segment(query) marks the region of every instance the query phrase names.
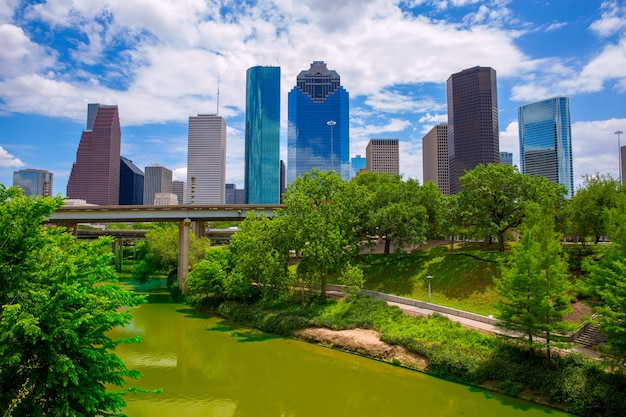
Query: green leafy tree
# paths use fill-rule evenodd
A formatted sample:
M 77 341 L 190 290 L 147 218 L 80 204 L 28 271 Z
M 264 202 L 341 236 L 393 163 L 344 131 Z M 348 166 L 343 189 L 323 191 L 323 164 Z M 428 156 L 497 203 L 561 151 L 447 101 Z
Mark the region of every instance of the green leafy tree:
M 229 251 L 227 247 L 217 247 L 208 249 L 205 259 L 197 263 L 190 272 L 186 281 L 186 285 L 187 295 L 191 296 L 196 295 L 202 295 L 207 297 L 211 295 L 224 298 L 226 294 L 227 278 L 230 271 L 229 258 Z
M 152 223 L 146 234 L 146 239 L 136 243 L 137 260 L 133 268 L 133 277 L 140 282 L 145 282 L 149 279 L 161 274 L 166 275 L 168 279 L 168 286 L 176 281 L 178 265 L 178 245 L 179 227 L 177 223 Z M 208 239 L 196 239 L 192 232 L 190 232 L 189 247 L 189 264 L 191 267 L 204 258 L 206 252 L 209 246 Z
M 119 393 L 108 392 L 105 384 L 122 386 L 127 378 L 137 378 L 139 374 L 128 369 L 114 353 L 115 347 L 121 343 L 133 342 L 138 339 L 112 340 L 108 335 L 109 330 L 127 324 L 130 319 L 129 309 L 142 301 L 118 284 L 111 263 L 113 256 L 110 249 L 111 239 L 102 239 L 87 243 L 76 241 L 72 235 L 57 228 L 45 228 L 40 224 L 63 203 L 61 198 L 26 198 L 17 187 L 7 188 L 0 184 L 0 409 L 5 410 L 3 415 L 69 415 L 92 416 L 119 415 L 124 402 Z
M 288 266 L 290 258 L 288 242 L 285 238 L 286 226 L 283 218 L 279 217 L 272 219 L 252 213 L 240 224 L 238 232 L 233 235 L 230 246 L 233 268 L 233 273 L 229 280 L 227 292 L 232 296 L 239 297 L 253 296 L 258 291 L 265 302 L 274 302 L 280 300 L 289 293 L 291 281 Z
M 320 288 L 322 296 L 326 296 L 326 284 L 329 274 L 339 274 L 349 261 L 358 254 L 360 245 L 365 237 L 366 225 L 366 212 L 368 208 L 368 194 L 365 188 L 353 182 L 344 180 L 335 171 L 325 172 L 314 170 L 297 178 L 290 186 L 284 197 L 285 209 L 280 211 L 276 216 L 281 219 L 284 230 L 283 239 L 290 244 L 292 250 L 301 257 L 296 269 L 298 278 L 310 288 Z
M 554 333 L 568 329 L 563 317 L 570 309 L 567 293 L 570 289 L 569 276 L 566 263 L 561 256 L 560 237 L 554 230 L 554 210 L 548 202 L 543 209 L 538 204 L 530 203 L 527 208 L 528 214 L 521 227 L 522 239 L 514 248 L 511 255 L 511 265 L 503 271 L 502 277 L 496 280 L 496 287 L 501 300 L 498 304 L 500 326 L 525 334 L 531 353 L 538 345 L 536 338 L 541 337 L 546 341 L 548 367 L 550 363 L 551 345 Z
M 583 184 L 577 191 L 572 200 L 571 207 L 572 220 L 575 232 L 583 239 L 584 244 L 586 237 L 591 237 L 596 244 L 602 236 L 606 236 L 607 232 L 605 225 L 604 210 L 616 207 L 616 202 L 618 197 L 620 186 L 619 181 L 615 180 L 609 175 L 602 175 L 598 173 L 592 176 L 588 175 L 583 177 Z
M 416 180 L 410 179 L 404 182 L 400 176 L 374 172 L 365 172 L 354 178 L 352 182 L 367 187 L 372 201 L 367 213 L 367 227 L 369 234 L 383 236 L 385 240 L 384 254 L 389 254 L 392 243 L 401 247 L 405 244 L 416 244 L 423 243 L 430 231 L 434 232 L 440 219 L 436 215 L 438 211 L 435 201 L 429 199 L 434 194 L 432 188 L 428 185 L 428 194 L 419 184 Z
M 526 202 L 532 202 L 549 201 L 551 206 L 558 210 L 563 204 L 566 189 L 561 185 L 550 182 L 546 178 L 537 176 L 530 176 L 519 173 L 516 167 L 505 164 L 491 164 L 487 165 L 479 165 L 467 172 L 461 178 L 461 191 L 458 196 L 457 219 L 461 222 L 460 226 L 473 230 L 476 235 L 490 240 L 495 236 L 498 240 L 500 251 L 505 251 L 505 235 L 508 230 L 518 227 L 524 219 Z
M 595 305 L 601 330 L 607 337 L 607 342 L 604 348 L 611 362 L 617 365 L 616 369 L 624 370 L 626 363 L 626 194 L 621 193 L 617 196 L 616 207 L 606 210 L 605 215 L 606 230 L 612 241 L 609 247 L 601 249 L 600 257 L 596 260 L 588 258 L 583 265 L 583 269 L 587 272 L 585 287 Z

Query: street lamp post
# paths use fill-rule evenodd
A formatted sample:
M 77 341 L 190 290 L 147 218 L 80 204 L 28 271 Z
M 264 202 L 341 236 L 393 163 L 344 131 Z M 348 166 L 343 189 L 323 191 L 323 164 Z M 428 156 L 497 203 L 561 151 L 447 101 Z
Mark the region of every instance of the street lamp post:
M 331 157 L 331 170 L 334 170 L 334 155 L 333 136 L 333 128 L 336 124 L 337 123 L 333 120 L 329 120 L 328 122 L 327 120 L 327 124 L 330 128 L 330 137 Z
M 620 186 L 622 183 L 622 159 L 621 154 L 622 154 L 621 150 L 620 135 L 624 133 L 623 132 L 619 130 L 613 133 L 616 134 L 618 138 L 618 146 L 619 166 L 619 176 Z
M 431 281 L 433 277 L 434 276 L 429 275 L 427 276 L 426 276 L 428 283 L 428 301 L 430 304 L 431 300 Z

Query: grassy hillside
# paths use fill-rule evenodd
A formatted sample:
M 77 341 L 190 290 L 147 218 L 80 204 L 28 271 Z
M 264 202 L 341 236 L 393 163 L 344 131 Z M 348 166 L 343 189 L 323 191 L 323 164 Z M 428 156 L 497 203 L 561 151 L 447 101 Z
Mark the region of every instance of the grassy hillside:
M 496 311 L 494 304 L 497 299 L 493 279 L 500 276 L 500 262 L 506 260 L 510 253 L 484 250 L 484 246 L 465 245 L 451 252 L 448 246 L 441 246 L 429 249 L 391 255 L 371 254 L 363 255 L 363 266 L 366 289 L 427 301 L 428 293 L 427 275 L 433 276 L 431 284 L 431 302 L 484 315 L 495 315 Z

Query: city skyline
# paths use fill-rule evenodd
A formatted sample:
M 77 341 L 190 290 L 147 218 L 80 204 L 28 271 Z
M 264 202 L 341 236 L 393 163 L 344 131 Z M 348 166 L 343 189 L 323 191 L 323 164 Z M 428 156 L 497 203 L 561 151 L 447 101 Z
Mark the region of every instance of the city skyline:
M 245 70 L 254 65 L 281 66 L 281 159 L 287 162 L 287 95 L 298 72 L 313 60 L 324 60 L 342 76 L 342 83 L 350 93 L 350 157 L 363 153 L 370 137 L 397 137 L 400 141 L 400 172 L 406 177 L 422 180 L 422 137 L 436 124 L 447 122 L 445 83 L 450 74 L 479 65 L 497 70 L 500 150 L 514 153 L 514 164 L 519 166 L 518 106 L 557 96 L 570 97 L 574 175 L 575 187 L 583 174 L 606 173 L 618 178 L 618 151 L 616 131 L 626 131 L 626 6 L 624 1 L 580 2 L 573 4 L 565 0 L 517 2 L 502 0 L 428 0 L 397 2 L 374 0 L 359 2 L 305 1 L 294 7 L 275 1 L 218 7 L 210 2 L 174 4 L 146 0 L 145 9 L 151 13 L 137 14 L 132 4 L 104 0 L 98 3 L 50 0 L 36 4 L 9 1 L 0 7 L 0 32 L 7 47 L 0 51 L 0 183 L 11 185 L 13 171 L 30 168 L 54 172 L 54 193 L 63 195 L 83 127 L 86 104 L 97 102 L 118 105 L 122 130 L 122 154 L 141 167 L 157 163 L 173 169 L 175 179 L 186 180 L 188 115 L 210 113 L 218 112 L 228 121 L 226 182 L 244 186 Z

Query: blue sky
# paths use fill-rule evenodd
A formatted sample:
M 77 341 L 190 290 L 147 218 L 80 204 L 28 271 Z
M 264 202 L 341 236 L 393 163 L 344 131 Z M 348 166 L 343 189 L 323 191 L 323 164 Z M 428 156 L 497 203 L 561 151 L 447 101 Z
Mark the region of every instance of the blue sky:
M 626 131 L 626 0 L 249 0 L 245 1 L 183 0 L 2 0 L 0 10 L 0 182 L 11 186 L 13 170 L 29 168 L 44 169 L 54 172 L 54 193 L 65 195 L 67 180 L 86 121 L 87 103 L 118 104 L 122 129 L 122 153 L 142 169 L 156 162 L 173 170 L 175 179 L 186 179 L 187 117 L 216 111 L 219 73 L 219 112 L 227 121 L 227 181 L 243 187 L 245 87 L 245 70 L 254 65 L 281 66 L 281 156 L 286 162 L 287 94 L 294 87 L 297 74 L 315 60 L 322 60 L 339 73 L 350 96 L 350 155 L 364 154 L 369 138 L 400 138 L 400 171 L 405 176 L 422 180 L 422 137 L 433 125 L 447 121 L 445 81 L 451 74 L 477 65 L 495 68 L 498 79 L 500 150 L 514 153 L 514 164 L 519 162 L 517 108 L 521 105 L 560 95 L 570 97 L 575 184 L 586 174 L 603 173 L 618 177 L 617 130 Z

